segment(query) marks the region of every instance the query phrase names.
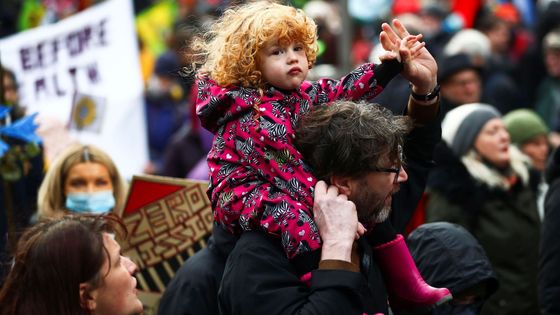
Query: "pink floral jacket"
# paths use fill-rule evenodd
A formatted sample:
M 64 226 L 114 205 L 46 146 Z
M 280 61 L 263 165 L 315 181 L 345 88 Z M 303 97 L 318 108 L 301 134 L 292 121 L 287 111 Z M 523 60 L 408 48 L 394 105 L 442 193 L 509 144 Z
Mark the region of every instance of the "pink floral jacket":
M 215 133 L 213 145 L 208 155 L 210 182 L 208 193 L 212 203 L 215 220 L 231 232 L 239 233 L 243 230 L 263 229 L 269 233 L 280 237 L 288 258 L 320 248 L 321 243 L 318 231 L 313 219 L 313 190 L 316 180 L 304 162 L 301 154 L 293 145 L 295 127 L 300 118 L 310 110 L 312 106 L 326 104 L 338 99 L 369 100 L 381 92 L 383 88 L 402 68 L 388 61 L 380 65 L 365 64 L 351 72 L 341 80 L 323 79 L 313 82 L 304 81 L 298 90 L 285 92 L 271 87 L 261 95 L 257 89 L 236 87 L 222 87 L 206 77 L 199 77 L 197 81 L 198 89 L 197 112 L 203 127 Z

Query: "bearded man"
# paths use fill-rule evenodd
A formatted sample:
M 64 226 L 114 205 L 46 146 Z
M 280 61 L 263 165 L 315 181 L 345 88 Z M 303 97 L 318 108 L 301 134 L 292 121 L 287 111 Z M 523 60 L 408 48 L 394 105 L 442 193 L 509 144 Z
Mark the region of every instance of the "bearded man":
M 230 314 L 289 314 L 305 310 L 311 314 L 366 314 L 388 313 L 387 296 L 394 312 L 398 301 L 390 299 L 403 292 L 392 291 L 391 284 L 402 283 L 401 275 L 410 271 L 418 272 L 401 235 L 397 234 L 392 225 L 400 232 L 404 229 L 423 192 L 429 168 L 432 166 L 432 150 L 440 138 L 441 129 L 437 118 L 438 102 L 420 103 L 411 98 L 405 112 L 408 116 L 395 116 L 387 109 L 375 104 L 340 101 L 315 108 L 300 121 L 296 130 L 295 144 L 304 157 L 304 161 L 319 181 L 315 187 L 314 198 L 314 219 L 320 232 L 323 243 L 321 253 L 314 263 L 316 268 L 311 274 L 310 282 L 302 281 L 296 264 L 288 260 L 283 253 L 280 240 L 260 231 L 244 232 L 227 260 L 218 298 L 220 310 Z M 447 300 L 446 289 L 435 289 L 442 292 L 439 300 Z M 397 290 L 405 291 L 412 287 L 404 283 Z M 399 259 L 384 259 L 395 254 L 397 251 Z M 414 290 L 425 290 L 416 286 Z

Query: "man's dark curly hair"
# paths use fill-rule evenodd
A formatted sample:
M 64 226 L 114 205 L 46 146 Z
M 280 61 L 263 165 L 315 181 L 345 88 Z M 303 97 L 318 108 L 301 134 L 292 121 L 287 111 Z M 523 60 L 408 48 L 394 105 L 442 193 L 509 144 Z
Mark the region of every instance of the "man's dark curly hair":
M 380 105 L 362 102 L 342 101 L 337 101 L 331 104 L 316 107 L 303 117 L 296 128 L 295 146 L 302 153 L 306 163 L 312 168 L 315 175 L 318 179 L 328 181 L 332 175 L 356 177 L 364 174 L 376 167 L 387 167 L 389 163 L 398 161 L 398 146 L 402 145 L 404 137 L 411 129 L 413 123 L 407 116 L 396 116 L 389 110 Z

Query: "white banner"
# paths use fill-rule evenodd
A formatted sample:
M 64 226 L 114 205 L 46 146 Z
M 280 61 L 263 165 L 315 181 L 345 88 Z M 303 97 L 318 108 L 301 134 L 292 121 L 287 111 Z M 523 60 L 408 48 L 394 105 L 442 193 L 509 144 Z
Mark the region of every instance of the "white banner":
M 143 99 L 143 84 L 140 69 L 137 38 L 134 23 L 132 0 L 109 0 L 57 23 L 34 29 L 0 40 L 0 56 L 3 66 L 14 71 L 19 85 L 20 103 L 27 108 L 27 113 L 39 112 L 41 116 L 55 118 L 69 125 L 74 95 L 85 94 L 105 99 L 104 112 L 98 132 L 83 131 L 72 131 L 72 136 L 77 138 L 79 142 L 97 145 L 109 153 L 126 179 L 142 171 L 148 160 L 148 156 Z

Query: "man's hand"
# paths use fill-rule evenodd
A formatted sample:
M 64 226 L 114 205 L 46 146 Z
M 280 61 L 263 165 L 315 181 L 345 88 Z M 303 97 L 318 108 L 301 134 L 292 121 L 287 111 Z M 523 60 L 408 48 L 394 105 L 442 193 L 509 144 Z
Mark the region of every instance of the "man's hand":
M 382 23 L 382 31 L 380 34 L 380 40 L 384 49 L 390 52 L 398 52 L 403 63 L 404 67 L 402 75 L 412 83 L 414 92 L 418 94 L 426 94 L 432 91 L 437 83 L 437 63 L 433 57 L 423 45 L 424 43 L 416 42 L 413 47 L 406 46 L 410 41 L 414 41 L 406 28 L 397 18 L 392 21 L 392 27 L 386 23 Z M 418 41 L 421 39 L 421 35 L 411 36 Z
M 320 233 L 323 242 L 322 251 L 322 260 L 328 259 L 343 260 L 349 262 L 351 261 L 351 255 L 352 245 L 357 235 L 361 235 L 365 232 L 363 226 L 358 222 L 357 213 L 354 203 L 348 200 L 346 195 L 339 193 L 337 187 L 333 186 L 328 186 L 324 181 L 320 181 L 315 185 L 314 202 L 314 217 Z

